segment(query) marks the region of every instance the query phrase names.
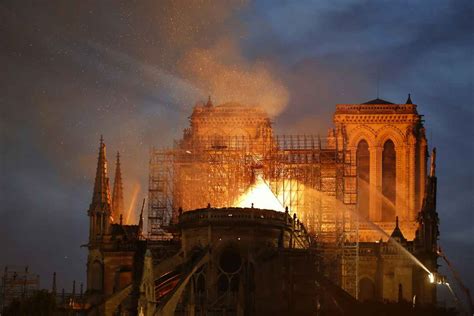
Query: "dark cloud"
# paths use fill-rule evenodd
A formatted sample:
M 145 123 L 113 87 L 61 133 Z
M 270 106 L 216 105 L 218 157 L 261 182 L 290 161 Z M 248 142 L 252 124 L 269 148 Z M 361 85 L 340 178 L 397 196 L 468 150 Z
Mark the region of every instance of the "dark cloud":
M 441 216 L 442 244 L 472 288 L 474 281 L 470 268 L 474 265 L 472 251 L 474 174 L 470 165 L 473 158 L 473 5 L 471 1 L 341 1 L 173 1 L 107 2 L 81 1 L 73 4 L 61 1 L 29 2 L 3 1 L 0 5 L 1 120 L 0 124 L 1 202 L 0 242 L 2 253 L 0 264 L 31 264 L 31 269 L 40 273 L 46 287 L 53 271 L 57 271 L 61 285 L 69 286 L 74 278 L 84 280 L 86 250 L 78 248 L 87 238 L 87 209 L 91 193 L 99 135 L 105 134 L 111 169 L 113 153 L 116 149 L 123 152 L 125 186 L 128 202 L 134 189 L 140 188 L 139 195 L 146 196 L 147 159 L 149 147 L 171 145 L 173 138 L 179 137 L 194 103 L 205 98 L 210 91 L 221 100 L 246 94 L 245 102 L 265 102 L 275 104 L 277 130 L 290 133 L 325 133 L 330 124 L 334 104 L 362 102 L 375 97 L 378 77 L 381 98 L 403 103 L 409 91 L 425 117 L 429 142 L 439 148 L 439 211 Z M 219 76 L 222 72 L 240 90 L 238 94 L 220 93 Z M 255 82 L 259 88 L 270 91 L 268 99 L 249 88 L 248 82 Z

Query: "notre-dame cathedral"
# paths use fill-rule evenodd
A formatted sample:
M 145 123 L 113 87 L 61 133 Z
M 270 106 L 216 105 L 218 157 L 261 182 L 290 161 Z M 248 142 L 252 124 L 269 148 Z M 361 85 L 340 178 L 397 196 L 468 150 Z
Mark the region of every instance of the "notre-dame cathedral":
M 234 103 L 214 105 L 211 100 L 196 105 L 190 118 L 190 125 L 173 147 L 152 151 L 149 165 L 150 171 L 147 207 L 141 207 L 139 223 L 123 223 L 123 187 L 120 159 L 117 155 L 113 188 L 110 187 L 105 143 L 101 137 L 92 201 L 87 214 L 90 218 L 88 247 L 86 309 L 92 315 L 330 315 L 348 315 L 344 311 L 357 310 L 362 302 L 408 302 L 419 305 L 436 304 L 436 285 L 429 281 L 437 273 L 438 216 L 436 210 L 436 151 L 429 152 L 422 116 L 409 96 L 404 104 L 396 104 L 379 99 L 359 104 L 337 104 L 333 119 L 334 126 L 325 137 L 306 135 L 274 135 L 271 120 L 261 109 Z

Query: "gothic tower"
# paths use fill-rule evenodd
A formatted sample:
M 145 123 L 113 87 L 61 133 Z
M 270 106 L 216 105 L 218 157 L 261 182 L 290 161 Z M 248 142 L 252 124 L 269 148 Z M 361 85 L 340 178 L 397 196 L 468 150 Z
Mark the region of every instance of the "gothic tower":
M 336 139 L 339 146 L 344 146 L 352 153 L 352 159 L 357 166 L 358 211 L 361 218 L 365 218 L 381 227 L 388 233 L 394 229 L 396 216 L 400 217 L 400 227 L 408 240 L 413 240 L 415 236 L 417 214 L 420 210 L 424 194 L 426 177 L 427 145 L 422 117 L 417 111 L 417 106 L 413 104 L 410 95 L 405 104 L 395 104 L 378 98 L 362 104 L 338 104 L 334 116 L 335 130 L 331 132 L 331 136 Z M 373 241 L 378 240 L 379 236 L 371 232 L 370 228 L 361 221 L 360 234 L 361 241 Z
M 88 212 L 90 219 L 90 229 L 89 240 L 92 245 L 103 239 L 104 235 L 108 232 L 110 224 L 111 212 L 112 212 L 108 173 L 107 170 L 106 147 L 101 136 L 99 150 L 98 161 L 95 180 L 92 200 Z
M 107 170 L 106 147 L 101 136 L 100 142 L 98 160 L 94 187 L 92 201 L 88 211 L 88 215 L 90 219 L 89 242 L 88 246 L 89 252 L 87 266 L 87 289 L 89 293 L 102 294 L 104 279 L 103 281 L 104 264 L 102 255 L 100 251 L 101 245 L 105 240 L 110 228 L 111 208 L 111 202 L 109 184 L 109 180 Z

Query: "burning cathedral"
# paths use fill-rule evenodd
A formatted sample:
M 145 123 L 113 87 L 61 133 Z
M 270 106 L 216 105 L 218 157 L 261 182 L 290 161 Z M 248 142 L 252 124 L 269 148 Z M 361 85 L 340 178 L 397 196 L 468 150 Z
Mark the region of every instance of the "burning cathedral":
M 86 308 L 91 315 L 298 315 L 338 315 L 357 310 L 363 301 L 403 301 L 421 305 L 436 304 L 438 217 L 436 210 L 436 150 L 429 157 L 422 117 L 409 97 L 403 105 L 379 99 L 360 104 L 337 104 L 333 118 L 334 126 L 325 137 L 314 135 L 275 135 L 269 117 L 260 109 L 233 103 L 214 105 L 211 100 L 195 106 L 190 117 L 190 125 L 171 148 L 152 149 L 149 165 L 149 189 L 146 207 L 144 201 L 138 225 L 125 225 L 122 220 L 123 206 L 122 174 L 118 155 L 113 188 L 109 187 L 105 142 L 101 139 L 93 197 L 88 212 L 90 223 L 88 247 Z

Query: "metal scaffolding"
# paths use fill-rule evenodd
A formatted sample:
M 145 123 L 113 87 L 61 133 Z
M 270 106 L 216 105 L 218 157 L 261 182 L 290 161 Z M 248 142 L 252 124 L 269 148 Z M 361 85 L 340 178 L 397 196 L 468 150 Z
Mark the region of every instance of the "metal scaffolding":
M 257 175 L 262 177 L 282 205 L 288 207 L 291 213 L 296 213 L 307 229 L 317 240 L 330 275 L 335 280 L 347 291 L 356 297 L 357 290 L 358 242 L 358 222 L 354 212 L 357 198 L 356 189 L 356 173 L 355 158 L 342 146 L 327 146 L 319 136 L 307 135 L 287 135 L 279 136 L 265 135 L 259 138 L 252 138 L 243 136 L 215 137 L 206 138 L 189 136 L 175 143 L 174 149 L 160 150 L 154 149 L 151 154 L 150 165 L 148 218 L 148 229 L 151 237 L 159 235 L 178 213 L 179 207 L 184 211 L 205 207 L 209 204 L 216 208 L 234 206 L 236 202 L 256 180 Z
M 27 298 L 33 294 L 34 292 L 39 290 L 40 283 L 40 279 L 37 274 L 33 274 L 29 271 L 28 266 L 24 267 L 10 266 L 5 266 L 1 284 L 0 293 L 0 312 L 5 307 L 9 305 L 12 301 L 17 300 L 22 300 Z

